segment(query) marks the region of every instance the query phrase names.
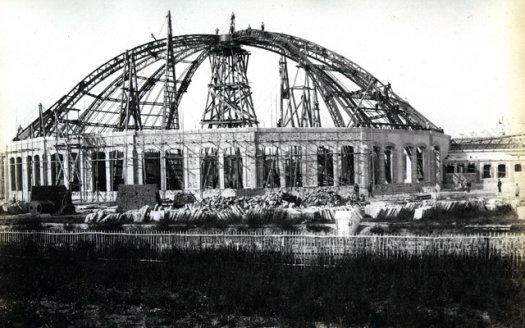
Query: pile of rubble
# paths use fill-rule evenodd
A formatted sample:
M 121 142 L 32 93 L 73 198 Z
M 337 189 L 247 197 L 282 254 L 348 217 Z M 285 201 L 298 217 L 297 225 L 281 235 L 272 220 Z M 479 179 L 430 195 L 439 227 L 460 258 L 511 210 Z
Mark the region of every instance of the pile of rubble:
M 276 193 L 251 197 L 227 197 L 217 196 L 203 199 L 195 204 L 200 207 L 217 212 L 223 210 L 233 208 L 240 211 L 256 210 L 260 208 L 277 208 L 281 209 L 286 208 L 293 208 L 298 206 L 301 202 L 300 198 L 285 192 L 278 192 Z
M 302 200 L 301 204 L 304 206 L 327 206 L 331 207 L 344 205 L 349 203 L 351 201 L 350 198 L 346 199 L 341 196 L 335 191 L 331 190 L 316 189 L 305 194 Z
M 301 207 L 302 208 L 314 206 L 323 207 L 333 207 L 345 205 L 353 202 L 350 197 L 346 198 L 342 197 L 336 191 L 330 190 L 316 189 L 306 193 L 301 198 L 290 193 L 281 191 L 274 193 L 261 196 L 247 197 L 227 197 L 217 196 L 204 199 L 195 203 L 202 207 L 217 211 L 227 209 L 231 207 L 237 207 L 245 211 L 253 209 L 266 208 L 275 208 L 280 209 Z

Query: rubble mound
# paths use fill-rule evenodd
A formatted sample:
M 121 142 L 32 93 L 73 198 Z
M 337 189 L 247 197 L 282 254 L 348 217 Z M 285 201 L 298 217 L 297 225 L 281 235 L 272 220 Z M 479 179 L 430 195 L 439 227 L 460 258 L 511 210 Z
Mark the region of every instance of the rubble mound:
M 306 193 L 302 199 L 302 205 L 305 206 L 331 206 L 329 207 L 345 205 L 348 202 L 335 191 L 332 190 L 316 189 L 307 193 Z
M 198 206 L 213 211 L 218 211 L 230 209 L 232 206 L 241 209 L 242 211 L 255 210 L 262 208 L 292 208 L 301 204 L 300 198 L 289 193 L 280 191 L 278 192 L 260 196 L 248 197 L 229 197 L 217 196 L 203 199 L 195 204 Z
M 186 193 L 182 192 L 184 193 L 179 193 L 175 194 L 172 207 L 177 209 L 183 207 L 187 204 L 192 204 L 196 202 L 196 200 L 195 196 L 191 193 Z

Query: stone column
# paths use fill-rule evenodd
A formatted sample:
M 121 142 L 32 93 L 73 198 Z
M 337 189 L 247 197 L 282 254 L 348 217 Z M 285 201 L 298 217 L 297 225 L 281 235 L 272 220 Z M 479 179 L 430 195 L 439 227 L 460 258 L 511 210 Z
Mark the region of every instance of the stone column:
M 243 162 L 244 163 L 243 174 L 244 179 L 243 184 L 244 188 L 257 188 L 257 168 L 256 151 L 256 147 L 252 146 L 245 147 L 245 152 Z
M 285 165 L 287 158 L 288 155 L 285 149 L 286 145 L 282 144 L 280 144 L 278 150 L 277 149 L 278 159 L 278 167 L 279 171 L 280 187 L 282 188 L 286 187 L 286 174 Z
M 241 179 L 242 183 L 243 189 L 249 188 L 248 176 L 249 172 L 251 173 L 253 172 L 255 177 L 257 168 L 255 163 L 254 167 L 250 167 L 249 154 L 248 155 L 250 146 L 244 145 L 246 147 L 243 147 L 239 146 L 240 154 L 242 161 L 241 160 L 242 165 L 241 169 L 242 175 Z
M 404 151 L 404 147 L 399 148 L 401 149 L 395 149 L 394 152 L 397 156 L 396 157 L 396 172 L 397 180 L 393 180 L 399 183 L 404 183 L 404 177 L 406 169 L 406 168 L 404 160 L 405 156 Z
M 6 193 L 9 197 L 7 198 L 12 199 L 12 195 L 14 192 L 14 190 L 12 188 L 13 183 L 12 181 L 12 177 L 11 170 L 15 169 L 14 168 L 11 164 L 11 158 L 7 152 L 6 153 L 6 180 L 7 184 Z
M 124 183 L 129 185 L 135 183 L 135 162 L 134 157 L 135 153 L 131 144 L 127 144 L 127 147 L 124 147 L 123 152 L 124 153 L 123 166 Z M 126 144 L 128 142 L 127 138 L 126 140 Z
M 436 178 L 435 177 L 436 173 L 435 160 L 435 156 L 434 149 L 435 148 L 431 147 L 426 150 L 427 156 L 427 170 L 428 176 L 425 177 L 425 181 L 433 183 L 435 183 Z
M 340 184 L 341 170 L 341 148 L 338 144 L 333 150 L 333 172 L 334 186 L 339 186 Z
M 22 177 L 22 194 L 24 195 L 30 188 L 28 185 L 29 181 L 28 180 L 27 159 L 27 156 L 24 154 L 25 155 L 19 154 L 21 155 L 22 163 L 21 173 Z M 24 199 L 24 197 L 21 198 Z
M 317 167 L 317 146 L 307 143 L 303 149 L 302 157 L 303 159 L 303 186 L 310 187 L 314 187 L 318 186 Z
M 255 169 L 256 173 L 256 186 L 257 188 L 262 187 L 263 183 L 263 175 L 264 177 L 263 171 L 264 161 L 263 163 L 264 155 L 263 157 L 264 151 L 264 146 L 263 146 L 259 144 L 255 147 L 255 161 L 256 165 Z
M 63 153 L 63 165 L 62 169 L 63 169 L 64 182 L 64 186 L 69 190 L 70 189 L 70 185 L 69 180 L 70 182 L 69 161 L 69 154 L 65 153 L 64 155 Z
M 38 167 L 35 166 L 35 171 L 38 170 L 38 175 L 39 179 L 38 184 L 36 179 L 35 181 L 35 185 L 40 185 L 38 186 L 44 185 L 44 181 L 43 159 L 43 155 L 42 153 L 38 153 L 39 163 Z M 33 157 L 34 165 L 36 165 L 36 164 Z
M 159 153 L 160 161 L 160 187 L 161 191 L 165 192 L 167 188 L 166 187 L 166 175 L 167 177 L 166 170 L 166 152 L 164 149 L 164 145 L 162 145 L 162 146 Z
M 484 163 L 485 162 L 478 162 L 478 181 L 476 182 L 482 182 L 483 180 Z
M 3 179 L 1 183 L 3 184 L 4 195 L 5 199 L 8 199 L 9 192 L 8 177 L 8 172 L 6 168 L 8 167 L 9 160 L 7 156 L 6 157 L 5 155 L 3 164 L 0 168 L 2 170 L 4 179 Z M 5 154 L 7 155 L 7 151 Z
M 11 188 L 12 183 L 11 180 L 11 172 L 10 174 L 11 167 L 10 162 L 10 158 L 7 152 L 6 153 L 6 162 L 5 167 L 6 187 L 6 194 L 10 200 L 12 198 L 12 194 L 13 192 Z
M 370 161 L 370 149 L 367 145 L 361 144 L 359 148 L 359 153 L 357 157 L 359 165 L 358 166 L 358 176 L 355 182 L 359 184 L 361 188 L 361 190 L 365 190 L 368 186 L 370 179 L 369 173 Z
M 105 156 L 105 165 L 106 185 L 106 192 L 114 191 L 113 190 L 113 176 L 111 168 L 111 159 L 109 150 L 104 152 Z
M 184 158 L 186 159 L 186 169 L 185 184 L 187 189 L 194 190 L 199 190 L 201 187 L 200 157 L 200 148 L 197 146 L 191 149 L 188 145 L 186 149 L 187 150 L 184 154 Z
M 219 147 L 218 152 L 218 160 L 219 180 L 219 189 L 224 189 L 225 184 L 224 173 L 224 152 L 222 148 L 223 147 Z
M 46 168 L 47 184 L 50 185 L 51 185 L 53 180 L 52 176 L 54 172 L 51 171 L 52 168 L 51 155 L 48 151 L 46 158 L 46 162 L 47 164 Z
M 142 148 L 141 150 L 135 149 L 133 152 L 134 163 L 133 168 L 134 166 L 134 183 L 137 184 L 144 184 L 143 173 L 144 154 Z
M 37 175 L 36 170 L 37 172 L 36 164 L 34 158 L 35 154 L 31 155 L 31 173 L 32 177 L 31 182 L 31 187 L 34 186 L 38 185 L 37 180 L 36 182 Z
M 46 144 L 44 141 L 44 148 L 43 152 L 40 157 L 41 173 L 41 178 L 42 184 L 43 186 L 48 185 L 48 170 L 49 164 L 46 146 Z

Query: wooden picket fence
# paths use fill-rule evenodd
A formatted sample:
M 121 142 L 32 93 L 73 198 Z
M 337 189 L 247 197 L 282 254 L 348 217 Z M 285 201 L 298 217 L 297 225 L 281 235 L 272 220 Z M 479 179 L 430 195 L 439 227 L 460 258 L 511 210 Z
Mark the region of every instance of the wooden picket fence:
M 83 244 L 91 244 L 102 256 L 118 245 L 142 250 L 137 256 L 145 260 L 160 260 L 164 252 L 172 249 L 193 250 L 216 249 L 228 249 L 258 251 L 275 251 L 291 255 L 296 263 L 305 263 L 322 259 L 329 263 L 344 256 L 355 256 L 364 254 L 392 258 L 407 256 L 422 256 L 426 255 L 443 256 L 447 255 L 470 256 L 489 259 L 497 257 L 510 259 L 516 265 L 525 264 L 525 234 L 500 233 L 486 234 L 428 236 L 408 235 L 366 235 L 344 236 L 308 234 L 301 233 L 267 234 L 249 232 L 245 233 L 214 233 L 206 234 L 162 232 L 66 231 L 62 232 L 40 231 L 0 231 L 0 255 L 4 246 L 27 243 L 29 241 L 38 247 L 70 247 Z

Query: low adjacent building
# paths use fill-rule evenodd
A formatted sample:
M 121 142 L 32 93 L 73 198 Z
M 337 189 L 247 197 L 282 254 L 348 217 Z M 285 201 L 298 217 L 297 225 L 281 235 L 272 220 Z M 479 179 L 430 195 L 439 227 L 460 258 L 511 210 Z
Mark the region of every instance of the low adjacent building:
M 502 192 L 509 193 L 514 193 L 516 188 L 516 182 L 521 186 L 525 186 L 525 133 L 494 137 L 466 138 L 455 138 L 451 140 L 448 156 L 445 160 L 445 186 L 457 189 L 465 188 L 469 181 L 474 188 L 490 191 L 497 191 L 498 180 L 502 181 Z

